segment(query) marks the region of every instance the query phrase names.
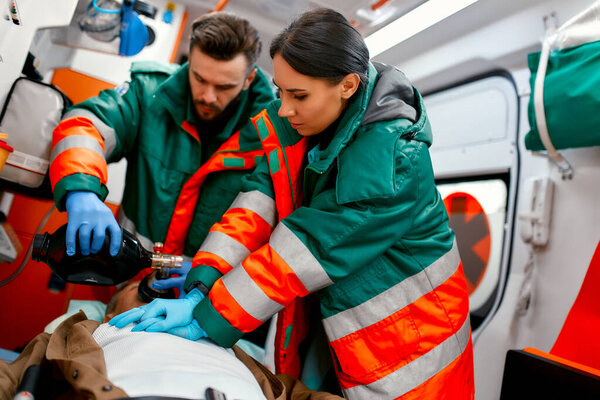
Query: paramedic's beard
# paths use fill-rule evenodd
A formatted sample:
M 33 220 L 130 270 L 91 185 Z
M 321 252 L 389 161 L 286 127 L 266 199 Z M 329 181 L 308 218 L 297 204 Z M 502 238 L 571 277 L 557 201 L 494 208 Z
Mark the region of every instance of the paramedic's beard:
M 194 100 L 194 104 L 196 112 L 202 121 L 212 121 L 219 117 L 224 110 L 214 104 L 209 104 L 204 102 L 200 100 Z
M 207 104 L 200 100 L 194 100 L 194 104 L 197 116 L 202 121 L 208 123 L 219 123 L 230 118 L 235 112 L 239 106 L 241 102 L 241 93 L 233 99 L 224 109 L 212 104 Z M 215 111 L 217 113 L 209 118 L 204 114 L 200 112 L 200 106 L 209 108 Z

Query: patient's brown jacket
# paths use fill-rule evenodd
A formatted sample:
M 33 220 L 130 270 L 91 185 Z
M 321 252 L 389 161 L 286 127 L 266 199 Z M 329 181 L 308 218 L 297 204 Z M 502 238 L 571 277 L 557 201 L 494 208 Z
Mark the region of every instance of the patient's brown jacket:
M 108 380 L 103 352 L 91 334 L 101 323 L 87 319 L 81 311 L 63 322 L 52 334 L 42 333 L 32 340 L 17 359 L 10 364 L 0 361 L 0 399 L 6 400 L 12 399 L 27 368 L 31 365 L 41 365 L 42 371 L 38 389 L 44 398 L 73 399 L 119 399 L 128 397 L 124 390 L 116 386 Z M 234 346 L 234 353 L 252 372 L 268 400 L 334 400 L 343 398 L 328 393 L 309 390 L 298 380 L 286 375 L 274 375 L 261 364 L 238 348 Z

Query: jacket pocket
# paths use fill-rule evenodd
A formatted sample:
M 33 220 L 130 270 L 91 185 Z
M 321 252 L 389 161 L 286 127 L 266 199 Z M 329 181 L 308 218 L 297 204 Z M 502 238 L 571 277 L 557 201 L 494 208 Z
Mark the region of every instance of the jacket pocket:
M 330 344 L 338 369 L 338 375 L 342 374 L 341 378 L 351 378 L 354 383 L 367 383 L 372 381 L 373 376 L 382 377 L 408 363 L 415 357 L 420 345 L 420 336 L 416 325 L 411 315 L 409 306 L 378 322 L 332 342 Z

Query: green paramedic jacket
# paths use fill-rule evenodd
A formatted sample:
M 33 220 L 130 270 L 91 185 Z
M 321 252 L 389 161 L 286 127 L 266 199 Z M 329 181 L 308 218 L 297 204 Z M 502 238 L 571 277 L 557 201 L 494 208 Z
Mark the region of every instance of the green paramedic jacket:
M 102 91 L 100 95 L 72 107 L 54 131 L 50 173 L 56 204 L 59 210 L 64 210 L 64 201 L 67 191 L 78 190 L 94 191 L 101 199 L 106 199 L 106 163 L 115 162 L 124 157 L 128 163 L 119 223 L 125 228 L 137 234 L 144 246 L 151 249 L 154 241 L 165 241 L 178 198 L 185 184 L 208 161 L 201 159 L 203 145 L 194 125 L 193 108 L 189 85 L 187 64 L 181 66 L 154 62 L 137 62 L 132 64 L 130 81 L 113 90 Z M 243 158 L 244 152 L 260 150 L 260 144 L 249 120 L 274 98 L 270 84 L 260 69 L 249 89 L 242 92 L 238 109 L 214 139 L 218 145 L 231 138 L 238 130 L 241 134 L 229 146 L 230 150 L 220 161 L 201 171 L 206 175 L 197 199 L 199 206 L 194 209 L 196 203 L 188 204 L 193 220 L 186 238 L 185 231 L 182 235 L 184 243 L 176 247 L 189 257 L 195 254 L 212 224 L 218 221 L 241 188 L 241 177 L 256 165 L 257 156 Z
M 374 63 L 370 68 L 368 84 L 348 106 L 330 143 L 311 164 L 302 164 L 306 140 L 294 131 L 286 120 L 277 116 L 279 101 L 272 103 L 254 121 L 264 146 L 266 156 L 220 223 L 214 226 L 192 262 L 194 266 L 186 280 L 186 288 L 200 282 L 211 289 L 209 295 L 194 310 L 194 317 L 212 340 L 229 347 L 245 332 L 251 331 L 279 311 L 278 323 L 294 302 L 310 293 L 317 293 L 322 321 L 334 359 L 338 380 L 346 397 L 351 399 L 426 398 L 468 399 L 473 397 L 473 371 L 467 288 L 456 244 L 441 197 L 436 188 L 428 149 L 432 140 L 431 130 L 420 95 L 397 68 Z M 300 342 L 293 332 L 307 329 L 298 322 L 286 320 L 278 326 L 276 361 L 280 366 L 295 357 L 293 347 Z M 298 367 L 291 366 L 290 371 L 298 374 Z

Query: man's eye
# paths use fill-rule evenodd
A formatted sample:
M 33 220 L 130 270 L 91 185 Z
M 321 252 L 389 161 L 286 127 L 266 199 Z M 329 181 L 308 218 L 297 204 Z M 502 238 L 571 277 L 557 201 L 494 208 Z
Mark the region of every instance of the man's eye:
M 308 96 L 305 94 L 301 94 L 303 95 L 294 95 L 293 98 L 297 100 L 302 100 L 306 98 Z

